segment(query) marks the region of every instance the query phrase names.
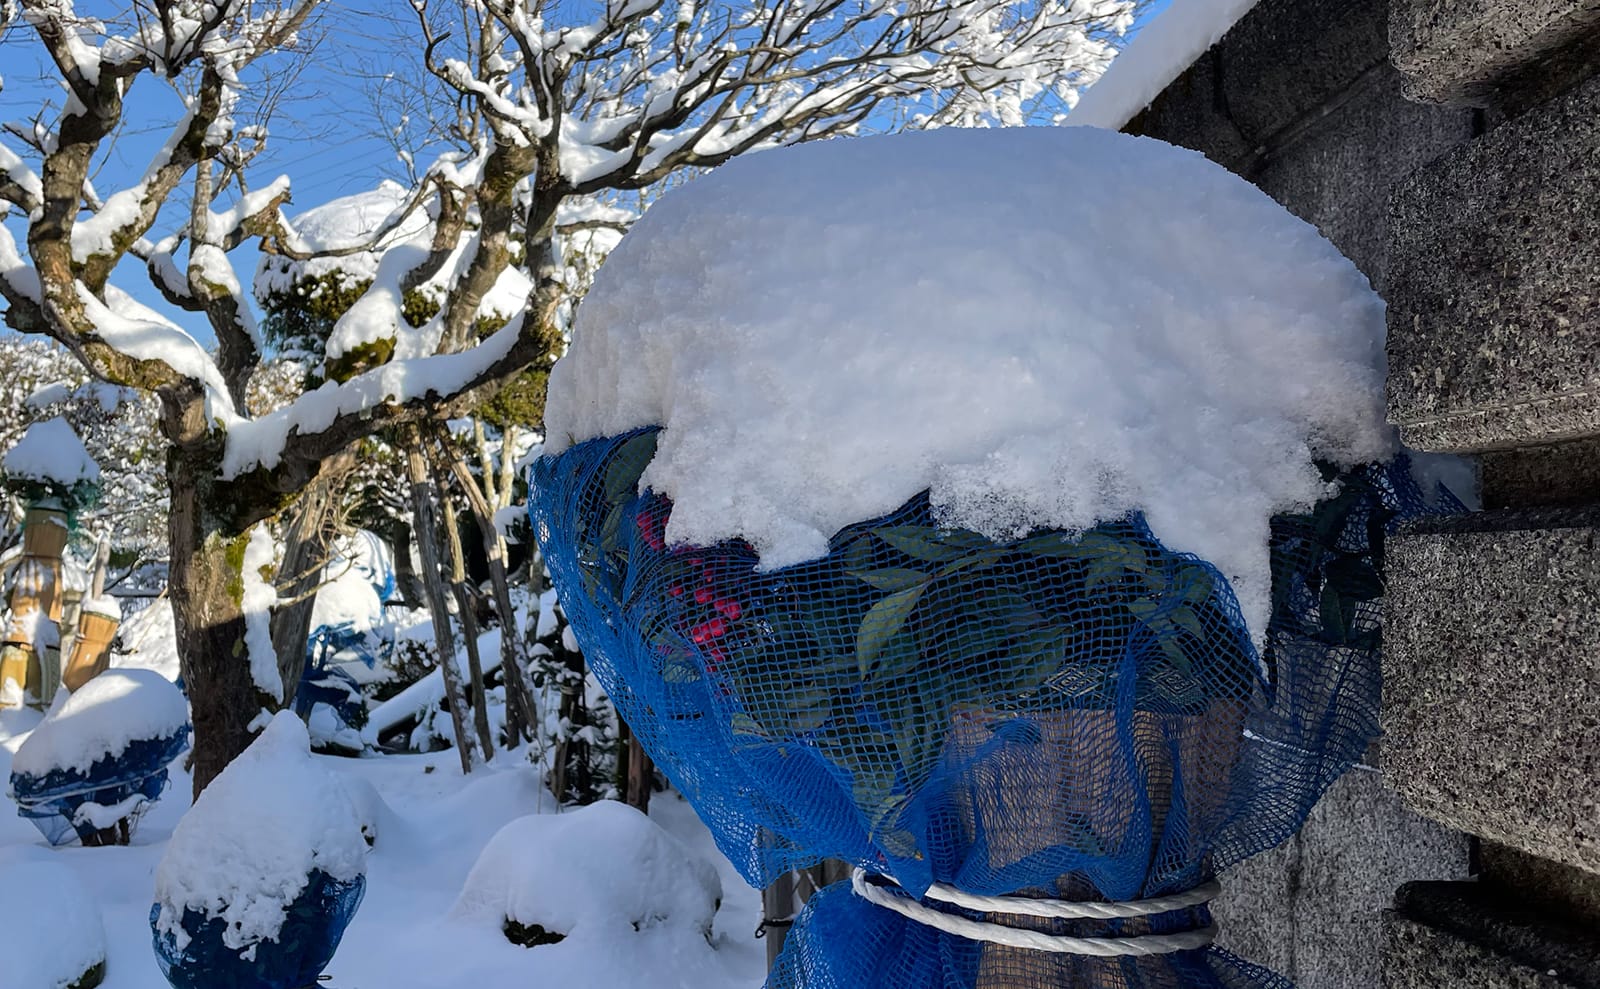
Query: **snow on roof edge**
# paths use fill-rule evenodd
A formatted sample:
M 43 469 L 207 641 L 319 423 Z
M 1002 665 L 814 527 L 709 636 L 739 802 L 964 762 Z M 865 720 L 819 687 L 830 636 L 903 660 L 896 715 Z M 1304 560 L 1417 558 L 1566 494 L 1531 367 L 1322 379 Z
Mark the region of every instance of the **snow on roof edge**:
M 1119 131 L 1154 101 L 1175 80 L 1217 42 L 1257 4 L 1257 0 L 1172 0 L 1171 6 L 1153 18 L 1114 60 L 1106 72 L 1082 93 L 1078 103 L 1065 119 L 1066 126 L 1090 126 Z

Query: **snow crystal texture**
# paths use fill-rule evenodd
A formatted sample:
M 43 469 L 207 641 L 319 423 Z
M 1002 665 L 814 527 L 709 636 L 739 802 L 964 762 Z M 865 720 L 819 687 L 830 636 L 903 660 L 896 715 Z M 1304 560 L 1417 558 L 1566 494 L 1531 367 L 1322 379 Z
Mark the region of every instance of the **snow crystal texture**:
M 1313 463 L 1318 457 L 1344 466 L 1387 458 L 1394 444 L 1383 417 L 1384 311 L 1364 276 L 1312 227 L 1203 156 L 1155 141 L 1087 128 L 928 132 L 815 144 L 742 158 L 663 197 L 620 243 L 578 312 L 572 346 L 550 375 L 547 457 L 585 440 L 662 426 L 658 452 L 639 484 L 673 500 L 668 543 L 706 545 L 737 536 L 750 542 L 766 570 L 820 557 L 842 527 L 886 514 L 926 490 L 939 520 L 1001 540 L 1041 527 L 1077 532 L 1140 512 L 1163 545 L 1213 562 L 1230 580 L 1258 643 L 1269 612 L 1268 520 L 1276 513 L 1306 509 L 1329 492 Z

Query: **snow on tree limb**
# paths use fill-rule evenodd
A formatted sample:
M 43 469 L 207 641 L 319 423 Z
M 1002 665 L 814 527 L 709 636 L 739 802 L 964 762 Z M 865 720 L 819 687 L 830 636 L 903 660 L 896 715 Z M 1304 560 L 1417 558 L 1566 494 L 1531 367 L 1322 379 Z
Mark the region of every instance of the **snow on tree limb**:
M 495 380 L 538 356 L 531 352 L 539 343 L 519 316 L 469 351 L 396 360 L 343 382 L 330 382 L 302 395 L 284 407 L 253 420 L 237 422 L 229 431 L 222 475 L 228 479 L 240 478 L 260 468 L 274 469 L 290 457 L 313 462 L 342 447 L 352 437 L 372 432 L 362 424 L 396 425 L 419 418 L 419 408 L 425 403 L 436 404 L 447 416 L 453 405 L 471 404 L 472 390 Z
M 24 160 L 4 145 L 0 145 L 0 198 L 21 208 L 25 214 L 38 207 L 43 197 L 42 185 L 38 176 Z
M 290 463 L 282 489 L 342 445 L 385 427 L 431 415 L 531 364 L 547 366 L 571 290 L 559 237 L 613 237 L 635 214 L 605 201 L 760 148 L 852 132 L 882 108 L 894 107 L 924 124 L 1019 123 L 1102 72 L 1138 0 L 744 0 L 721 6 L 659 0 L 606 0 L 584 24 L 547 2 L 411 0 L 424 44 L 423 63 L 470 119 L 458 148 L 436 159 L 371 230 L 337 242 L 302 235 L 283 213 L 291 187 L 286 177 L 246 192 L 241 171 L 264 135 L 235 124 L 245 65 L 290 43 L 317 0 L 270 4 L 168 0 L 137 9 L 124 35 L 79 15 L 70 0 L 31 0 L 24 13 L 73 94 L 54 128 L 21 141 L 15 129 L 0 137 L 0 199 L 29 211 L 26 253 L 0 228 L 0 287 L 13 328 L 53 336 L 107 380 L 203 402 L 204 415 L 189 418 L 185 442 L 222 443 L 227 478 Z M 346 256 L 370 267 L 361 297 L 340 318 L 325 349 L 330 360 L 359 357 L 329 384 L 256 421 L 243 399 L 263 346 L 230 252 L 257 236 L 267 252 L 300 265 Z M 100 197 L 89 182 L 89 165 L 122 119 L 124 97 L 140 72 L 172 78 L 189 71 L 185 113 L 137 182 Z M 112 269 L 129 253 L 141 259 L 167 304 L 206 316 L 219 343 L 214 356 L 159 313 L 134 311 L 109 284 Z M 152 230 L 164 205 L 186 182 L 193 205 L 180 228 L 159 238 Z M 437 301 L 437 314 L 413 326 L 406 306 L 415 291 Z M 479 343 L 486 318 L 526 309 L 528 315 Z M 231 207 L 217 206 L 222 187 L 237 175 L 241 194 Z M 455 36 L 442 29 L 441 8 L 467 29 Z

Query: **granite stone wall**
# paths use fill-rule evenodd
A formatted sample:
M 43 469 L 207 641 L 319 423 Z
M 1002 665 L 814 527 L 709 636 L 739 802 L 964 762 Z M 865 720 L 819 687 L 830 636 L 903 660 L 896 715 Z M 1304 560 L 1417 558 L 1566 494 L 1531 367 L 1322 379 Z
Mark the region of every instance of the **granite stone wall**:
M 1600 0 L 1264 0 L 1126 128 L 1197 150 L 1251 181 L 1321 230 L 1365 272 L 1389 304 L 1390 415 L 1412 448 L 1472 455 L 1480 462 L 1485 513 L 1454 523 L 1417 525 L 1392 540 L 1386 608 L 1385 734 L 1365 768 L 1340 781 L 1295 840 L 1223 876 L 1228 893 L 1217 908 L 1225 945 L 1284 973 L 1304 989 L 1600 987 L 1600 389 Z

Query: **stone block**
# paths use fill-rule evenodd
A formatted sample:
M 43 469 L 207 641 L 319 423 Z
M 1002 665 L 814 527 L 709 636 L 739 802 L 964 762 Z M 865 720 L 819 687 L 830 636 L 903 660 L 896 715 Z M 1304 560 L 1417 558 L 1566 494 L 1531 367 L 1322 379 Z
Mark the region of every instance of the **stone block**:
M 1383 989 L 1573 989 L 1553 976 L 1500 955 L 1480 946 L 1391 912 L 1385 915 L 1385 937 L 1382 951 Z
M 1301 894 L 1296 905 L 1297 948 L 1296 989 L 1377 989 L 1381 984 L 1381 959 L 1378 953 L 1357 947 L 1381 942 L 1383 911 L 1390 903 L 1398 879 L 1463 879 L 1469 872 L 1468 838 L 1413 813 L 1384 785 L 1378 773 L 1358 770 L 1347 774 L 1315 807 L 1302 832 Z
M 1480 459 L 1483 506 L 1489 509 L 1529 506 L 1573 505 L 1600 500 L 1600 437 L 1583 440 L 1486 453 Z
M 1296 899 L 1304 890 L 1300 881 L 1302 852 L 1297 834 L 1277 847 L 1252 857 L 1224 871 L 1220 877 L 1224 889 L 1211 910 L 1219 928 L 1218 945 L 1242 957 L 1292 979 L 1296 978 Z
M 1479 847 L 1480 879 L 1486 886 L 1502 895 L 1519 899 L 1534 908 L 1594 932 L 1600 932 L 1600 874 L 1571 868 L 1493 842 L 1483 841 Z
M 1387 984 L 1392 989 L 1415 986 L 1511 987 L 1569 987 L 1573 989 L 1600 989 L 1600 941 L 1593 930 L 1579 927 L 1544 914 L 1492 888 L 1476 882 L 1414 882 L 1403 885 L 1395 896 L 1395 911 L 1386 918 L 1387 932 L 1385 958 Z
M 1254 148 L 1232 121 L 1221 95 L 1219 49 L 1214 47 L 1176 79 L 1143 111 L 1132 119 L 1123 129 L 1127 133 L 1151 137 L 1204 154 L 1213 161 L 1233 170 Z
M 1416 171 L 1398 185 L 1390 201 L 1390 245 L 1385 289 L 1389 305 L 1389 414 L 1413 448 L 1444 452 L 1478 452 L 1600 435 L 1600 153 L 1600 77 L 1553 102 L 1509 122 Z
M 1408 96 L 1423 101 L 1483 106 L 1506 100 L 1520 102 L 1529 95 L 1544 96 L 1593 73 L 1600 64 L 1600 0 L 1392 0 L 1389 24 L 1393 63 L 1407 76 Z
M 1221 75 L 1221 97 L 1238 129 L 1255 145 L 1271 144 L 1282 133 L 1319 116 L 1359 86 L 1364 76 L 1375 71 L 1389 71 L 1386 31 L 1387 0 L 1321 0 L 1315 4 L 1299 0 L 1261 0 L 1217 45 L 1225 70 Z
M 1378 989 L 1381 983 L 1380 955 L 1355 947 L 1380 943 L 1383 911 L 1391 902 L 1396 877 L 1454 879 L 1468 874 L 1467 839 L 1413 813 L 1383 787 L 1377 773 L 1357 769 L 1336 783 L 1312 812 L 1301 832 L 1284 844 L 1227 870 L 1222 876 L 1224 891 L 1214 910 L 1221 932 L 1218 943 L 1244 958 L 1266 966 L 1292 980 L 1299 989 Z
M 1384 284 L 1388 243 L 1387 202 L 1390 190 L 1418 164 L 1436 157 L 1473 135 L 1473 124 L 1470 112 L 1415 104 L 1401 96 L 1399 75 L 1385 63 L 1362 77 L 1318 118 L 1315 126 L 1275 138 L 1246 176 L 1292 212 L 1315 225 L 1381 289 Z
M 1388 541 L 1385 607 L 1383 766 L 1386 781 L 1414 809 L 1448 825 L 1568 866 L 1600 873 L 1600 669 L 1600 567 L 1595 566 L 1600 538 L 1600 506 L 1495 511 L 1413 524 Z

